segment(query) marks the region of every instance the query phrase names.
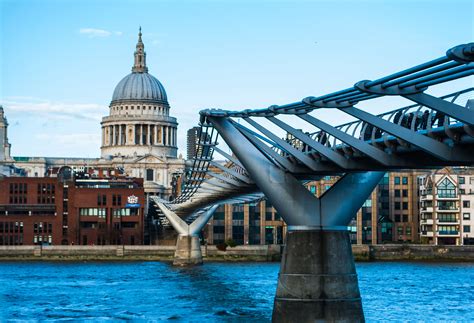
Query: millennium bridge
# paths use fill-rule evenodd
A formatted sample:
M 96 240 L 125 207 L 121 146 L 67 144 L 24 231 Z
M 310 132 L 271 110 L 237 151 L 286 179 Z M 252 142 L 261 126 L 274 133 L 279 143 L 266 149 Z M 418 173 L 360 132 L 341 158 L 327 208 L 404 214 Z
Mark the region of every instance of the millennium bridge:
M 375 80 L 363 80 L 346 89 L 316 97 L 307 97 L 298 102 L 260 109 L 236 111 L 209 109 L 200 111 L 200 126 L 199 141 L 192 167 L 186 174 L 181 194 L 171 202 L 153 197 L 152 204 L 161 211 L 178 233 L 174 265 L 189 265 L 202 263 L 199 234 L 219 204 L 247 202 L 267 198 L 287 224 L 288 233 L 281 264 L 272 317 L 274 322 L 365 321 L 347 225 L 386 172 L 401 169 L 417 169 L 450 166 L 469 166 L 474 164 L 474 99 L 474 88 L 459 89 L 454 93 L 439 97 L 426 93 L 434 86 L 450 82 L 456 87 L 456 80 L 474 75 L 474 42 L 449 49 L 444 56 Z M 376 115 L 364 108 L 364 102 L 388 97 L 400 97 L 413 101 L 412 105 Z M 306 181 L 315 180 L 327 175 L 340 175 L 340 179 L 318 199 L 304 185 Z M 336 126 L 327 123 L 316 116 L 321 113 L 348 115 L 354 121 Z M 227 159 L 225 164 L 214 161 L 216 154 Z M 292 139 L 281 139 L 282 132 L 290 135 Z

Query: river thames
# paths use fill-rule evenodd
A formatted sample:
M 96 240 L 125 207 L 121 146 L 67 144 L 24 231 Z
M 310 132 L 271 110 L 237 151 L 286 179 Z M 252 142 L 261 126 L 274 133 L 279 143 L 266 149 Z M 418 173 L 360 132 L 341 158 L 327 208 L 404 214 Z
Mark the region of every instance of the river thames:
M 220 322 L 224 321 L 265 322 L 270 321 L 279 268 L 279 263 L 207 263 L 202 266 L 188 269 L 173 268 L 170 264 L 161 262 L 93 262 L 79 263 L 37 262 L 10 262 L 0 264 L 0 320 L 36 320 L 45 321 L 86 320 L 95 321 L 138 320 L 155 321 L 166 320 L 200 322 Z M 474 321 L 474 264 L 380 262 L 376 263 L 356 263 L 365 314 L 367 322 L 382 321 Z

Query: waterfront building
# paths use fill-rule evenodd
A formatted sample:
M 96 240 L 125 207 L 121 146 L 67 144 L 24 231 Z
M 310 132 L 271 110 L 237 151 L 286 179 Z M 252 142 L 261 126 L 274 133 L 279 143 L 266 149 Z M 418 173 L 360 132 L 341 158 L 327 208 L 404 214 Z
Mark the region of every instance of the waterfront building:
M 34 244 L 59 245 L 98 245 L 121 244 L 143 244 L 144 236 L 144 218 L 145 196 L 142 179 L 135 179 L 124 177 L 120 170 L 111 170 L 106 173 L 100 172 L 93 178 L 87 173 L 74 173 L 70 167 L 62 167 L 54 177 L 0 177 L 0 241 L 0 245 L 30 245 Z
M 140 30 L 134 54 L 134 62 L 131 73 L 124 77 L 115 88 L 109 108 L 109 115 L 103 118 L 101 124 L 102 133 L 101 152 L 101 158 L 84 158 L 18 157 L 9 158 L 10 145 L 6 136 L 7 122 L 3 115 L 3 108 L 0 113 L 0 172 L 7 176 L 15 175 L 14 170 L 20 175 L 31 177 L 44 177 L 51 173 L 51 169 L 57 169 L 67 165 L 77 172 L 81 172 L 88 169 L 122 169 L 127 176 L 140 178 L 144 179 L 144 188 L 147 195 L 155 195 L 168 199 L 173 195 L 173 178 L 178 174 L 183 173 L 185 166 L 184 160 L 177 156 L 177 120 L 170 115 L 170 107 L 165 89 L 160 81 L 149 73 L 141 30 Z M 10 165 L 7 173 L 5 164 Z
M 349 225 L 351 241 L 355 244 L 369 244 L 392 243 L 419 242 L 419 196 L 418 189 L 419 185 L 417 179 L 421 172 L 417 171 L 402 171 L 387 173 L 365 202 Z M 277 244 L 284 240 L 286 233 L 286 224 L 266 200 L 255 203 L 228 205 L 223 205 L 218 208 L 205 231 L 205 237 L 208 244 L 218 244 L 230 239 L 239 244 Z M 319 197 L 327 191 L 340 178 L 337 176 L 325 176 L 317 181 L 311 181 L 305 184 L 309 191 Z
M 240 245 L 254 245 L 277 244 L 283 244 L 286 234 L 286 225 L 272 206 L 265 200 L 253 203 L 239 204 L 228 204 L 222 205 L 216 210 L 212 219 L 204 230 L 204 238 L 207 244 L 220 244 L 226 241 L 231 240 Z
M 421 234 L 421 238 L 423 242 L 437 245 L 455 245 L 474 244 L 474 174 L 470 168 L 462 167 L 453 168 L 449 167 L 420 176 L 420 191 L 421 201 L 420 210 L 421 216 L 420 220 Z

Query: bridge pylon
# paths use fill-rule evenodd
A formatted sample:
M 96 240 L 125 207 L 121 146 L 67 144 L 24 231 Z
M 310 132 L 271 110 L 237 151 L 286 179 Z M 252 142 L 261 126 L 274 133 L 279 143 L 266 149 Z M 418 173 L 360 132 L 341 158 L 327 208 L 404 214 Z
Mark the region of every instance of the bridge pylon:
M 347 173 L 334 185 L 319 198 L 310 193 L 293 175 L 278 167 L 225 117 L 208 116 L 208 119 L 219 133 L 258 186 L 288 225 L 288 233 L 281 264 L 272 317 L 273 322 L 299 322 L 332 321 L 363 322 L 364 316 L 347 225 L 382 178 L 385 172 Z
M 219 205 L 213 206 L 200 215 L 190 224 L 187 223 L 175 213 L 162 204 L 163 203 L 156 202 L 156 204 L 161 210 L 173 227 L 178 233 L 176 248 L 174 256 L 173 265 L 178 266 L 185 266 L 200 265 L 203 261 L 199 237 L 199 233 L 207 223 Z

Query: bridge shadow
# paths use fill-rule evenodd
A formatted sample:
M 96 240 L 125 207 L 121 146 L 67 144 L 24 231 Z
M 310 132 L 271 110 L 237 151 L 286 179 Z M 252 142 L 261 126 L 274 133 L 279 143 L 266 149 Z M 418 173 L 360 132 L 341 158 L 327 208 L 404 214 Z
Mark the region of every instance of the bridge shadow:
M 189 309 L 199 316 L 217 320 L 234 321 L 250 320 L 255 321 L 270 321 L 273 305 L 273 299 L 276 289 L 279 263 L 207 263 L 201 266 L 181 268 L 170 266 L 170 270 L 178 276 L 180 281 L 181 292 L 174 296 L 176 302 Z

